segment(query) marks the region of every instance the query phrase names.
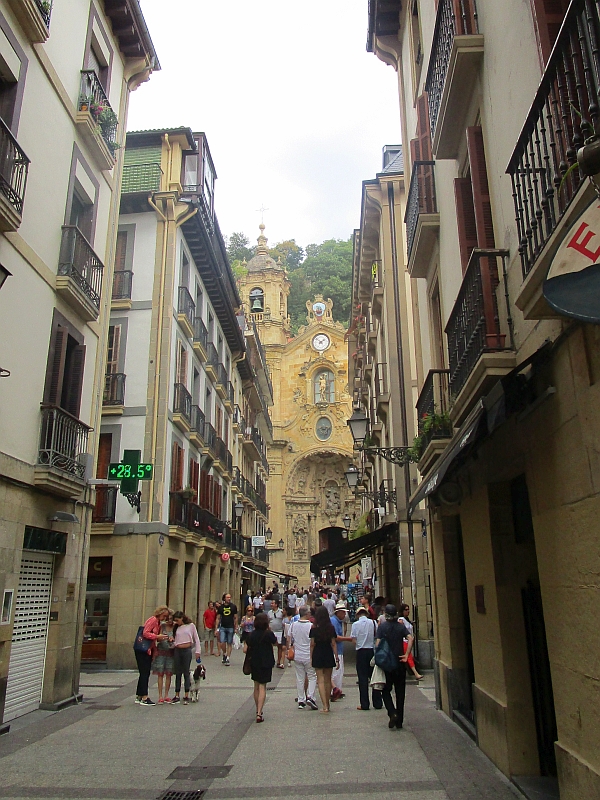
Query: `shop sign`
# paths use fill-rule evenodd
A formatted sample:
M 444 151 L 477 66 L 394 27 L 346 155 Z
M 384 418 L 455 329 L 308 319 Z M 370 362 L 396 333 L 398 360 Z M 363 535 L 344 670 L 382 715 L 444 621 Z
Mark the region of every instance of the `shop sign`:
M 263 535 L 255 535 L 257 536 L 252 536 L 252 547 L 265 547 L 266 545 L 266 537 Z
M 230 554 L 226 552 L 225 552 L 221 554 L 221 560 L 225 562 L 229 561 L 230 557 Z
M 600 204 L 597 198 L 584 212 L 571 228 L 559 247 L 551 263 L 543 288 L 544 297 L 550 306 L 561 315 L 591 323 L 600 323 Z

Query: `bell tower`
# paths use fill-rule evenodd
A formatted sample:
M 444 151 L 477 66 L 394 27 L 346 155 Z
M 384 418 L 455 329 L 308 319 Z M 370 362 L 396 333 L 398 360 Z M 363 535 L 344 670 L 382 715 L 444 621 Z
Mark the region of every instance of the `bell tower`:
M 285 267 L 279 258 L 277 262 L 268 254 L 267 238 L 264 234 L 265 226 L 262 222 L 259 227 L 260 231 L 257 241 L 256 255 L 246 264 L 247 272 L 239 280 L 239 288 L 246 312 L 256 323 L 262 344 L 267 347 L 271 345 L 285 345 L 289 335 L 289 321 L 287 311 L 287 298 L 289 294 L 290 284 Z

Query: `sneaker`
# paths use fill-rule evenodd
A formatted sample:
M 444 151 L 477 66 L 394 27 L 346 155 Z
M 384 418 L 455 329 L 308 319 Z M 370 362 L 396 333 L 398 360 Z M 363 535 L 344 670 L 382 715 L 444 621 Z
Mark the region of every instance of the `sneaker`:
M 318 708 L 317 704 L 313 698 L 309 697 L 306 701 L 306 705 L 313 710 L 318 710 Z
M 171 704 L 179 703 L 180 702 L 180 698 L 177 696 L 176 696 L 171 700 Z
M 225 664 L 226 664 L 227 659 L 226 656 L 223 656 L 222 659 L 222 663 Z
M 171 703 L 171 699 L 169 697 L 165 697 L 164 699 L 164 703 L 170 704 Z
M 140 704 L 141 702 L 141 697 L 136 695 L 135 700 L 135 704 Z
M 163 698 L 159 698 L 158 703 L 158 704 L 162 704 L 164 703 L 164 699 Z
M 227 657 L 224 663 L 225 663 L 226 666 L 230 666 L 230 659 Z
M 140 705 L 149 706 L 153 706 L 157 704 L 148 697 L 144 700 L 140 700 Z
M 188 705 L 189 703 L 189 698 L 185 696 L 182 702 L 183 705 Z
M 299 702 L 298 701 L 297 706 L 299 709 L 303 709 L 306 707 L 306 703 L 304 702 Z

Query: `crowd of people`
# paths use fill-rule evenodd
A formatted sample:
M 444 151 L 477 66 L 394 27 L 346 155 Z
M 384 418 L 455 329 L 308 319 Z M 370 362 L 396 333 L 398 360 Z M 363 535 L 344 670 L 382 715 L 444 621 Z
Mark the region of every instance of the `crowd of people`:
M 253 680 L 257 723 L 263 722 L 266 687 L 272 680 L 272 670 L 295 668 L 297 708 L 330 713 L 332 703 L 344 698 L 344 646 L 355 646 L 360 712 L 386 707 L 389 728 L 401 728 L 403 723 L 406 670 L 407 665 L 419 681 L 422 677 L 417 670 L 412 653 L 414 639 L 409 606 L 403 603 L 398 609 L 382 597 L 361 596 L 358 608 L 352 610 L 353 622 L 343 586 L 328 588 L 315 584 L 308 589 L 294 587 L 281 592 L 276 583 L 269 592 L 248 592 L 243 599 L 242 615 L 228 593 L 219 601 L 210 601 L 202 617 L 205 656 L 221 657 L 223 666 L 230 666 L 232 647 L 244 647 L 244 670 Z M 143 641 L 148 650 L 134 647 L 140 673 L 136 701 L 143 705 L 155 705 L 148 695 L 148 682 L 151 671 L 157 676 L 159 703 L 179 703 L 182 679 L 184 686 L 183 704 L 190 702 L 192 656 L 196 656 L 195 683 L 203 676 L 200 638 L 192 619 L 161 605 L 143 627 Z M 374 667 L 381 662 L 383 675 L 375 685 L 371 681 Z M 175 695 L 169 698 L 172 675 L 175 675 Z M 386 663 L 379 651 L 387 656 Z

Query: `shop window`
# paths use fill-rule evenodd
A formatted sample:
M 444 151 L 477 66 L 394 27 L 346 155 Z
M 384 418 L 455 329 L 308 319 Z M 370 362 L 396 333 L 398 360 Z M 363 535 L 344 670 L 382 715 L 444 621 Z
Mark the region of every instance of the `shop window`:
M 89 557 L 88 568 L 85 609 L 84 634 L 82 649 L 82 661 L 106 661 L 106 652 L 109 624 L 110 593 L 112 569 L 112 557 Z

